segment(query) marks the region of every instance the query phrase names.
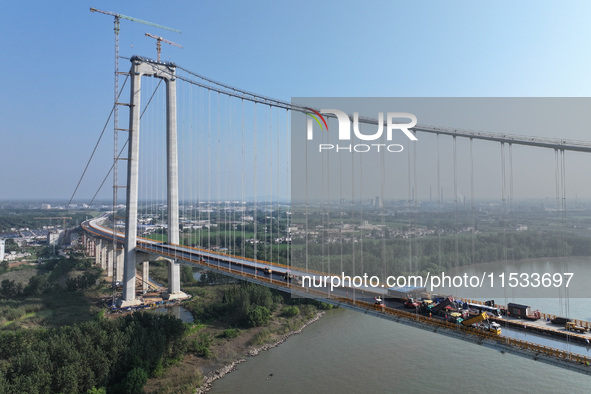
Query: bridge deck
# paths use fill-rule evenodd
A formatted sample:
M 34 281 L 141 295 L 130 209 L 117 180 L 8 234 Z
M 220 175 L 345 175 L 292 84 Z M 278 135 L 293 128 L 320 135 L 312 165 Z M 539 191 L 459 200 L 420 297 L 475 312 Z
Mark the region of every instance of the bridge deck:
M 401 306 L 376 305 L 363 299 L 353 299 L 329 292 L 300 286 L 294 286 L 292 282 L 273 275 L 260 272 L 263 267 L 270 267 L 281 274 L 287 272 L 290 268 L 283 265 L 226 255 L 225 254 L 177 245 L 169 245 L 150 240 L 140 239 L 137 248 L 142 251 L 188 262 L 240 279 L 263 285 L 283 291 L 291 292 L 292 295 L 315 299 L 335 305 L 342 306 L 380 317 L 463 338 L 503 350 L 572 369 L 591 375 L 591 358 L 584 355 L 502 335 L 497 335 L 486 331 L 449 322 L 433 317 L 429 317 L 403 310 Z M 85 230 L 96 236 L 112 239 L 113 231 L 99 225 L 96 218 L 83 224 Z M 540 321 L 534 326 L 546 329 L 546 323 Z M 363 295 L 366 300 L 369 295 L 363 291 L 358 292 Z M 305 274 L 305 272 L 291 271 L 293 273 Z M 122 242 L 122 236 L 119 232 L 118 236 Z M 505 321 L 514 322 L 513 318 Z

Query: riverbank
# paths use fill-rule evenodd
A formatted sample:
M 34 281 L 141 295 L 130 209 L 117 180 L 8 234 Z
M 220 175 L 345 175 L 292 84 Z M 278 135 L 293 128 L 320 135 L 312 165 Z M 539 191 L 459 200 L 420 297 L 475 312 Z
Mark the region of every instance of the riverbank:
M 303 324 L 299 329 L 291 331 L 286 334 L 281 335 L 277 338 L 274 338 L 272 343 L 268 343 L 251 349 L 246 352 L 246 356 L 251 357 L 255 357 L 261 352 L 274 348 L 285 342 L 290 337 L 301 333 L 304 328 L 317 321 L 326 313 L 322 311 L 317 313 L 314 317 Z M 197 389 L 196 394 L 204 394 L 211 390 L 213 383 L 217 380 L 234 371 L 238 365 L 246 361 L 246 358 L 241 358 L 212 372 L 203 378 L 203 382 Z
M 211 390 L 213 383 L 235 370 L 237 366 L 252 357 L 286 342 L 289 337 L 301 333 L 306 327 L 320 319 L 326 313 L 308 305 L 301 305 L 301 315 L 289 317 L 282 316 L 280 311 L 276 312 L 268 325 L 254 328 L 237 330 L 238 336 L 227 338 L 224 327 L 217 324 L 196 326 L 195 330 L 190 334 L 190 338 L 198 338 L 202 335 L 209 336 L 211 343 L 209 347 L 209 355 L 205 357 L 194 352 L 189 352 L 177 363 L 166 368 L 157 376 L 149 379 L 143 391 L 147 393 L 205 393 Z

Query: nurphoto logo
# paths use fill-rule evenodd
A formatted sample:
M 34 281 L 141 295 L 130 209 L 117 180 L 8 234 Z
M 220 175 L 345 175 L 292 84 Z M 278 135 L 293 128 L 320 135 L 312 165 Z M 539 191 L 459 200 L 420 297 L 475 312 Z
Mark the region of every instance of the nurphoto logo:
M 351 141 L 351 119 L 345 112 L 335 109 L 321 109 L 319 112 L 310 108 L 306 108 L 309 112 L 305 113 L 311 117 L 307 119 L 307 140 L 314 140 L 314 119 L 322 131 L 325 127 L 328 133 L 328 125 L 325 118 L 322 114 L 330 114 L 336 117 L 338 121 L 338 137 L 339 141 Z M 343 145 L 337 144 L 319 143 L 319 152 L 325 151 L 346 152 L 354 152 L 363 153 L 373 151 L 379 152 L 384 151 L 395 153 L 403 152 L 403 146 L 399 144 L 371 143 L 371 144 L 366 143 Z M 411 141 L 417 141 L 416 136 L 409 130 L 417 124 L 417 119 L 415 115 L 409 113 L 395 112 L 388 112 L 386 116 L 386 141 L 392 141 L 393 131 L 398 130 L 402 131 Z M 377 129 L 376 133 L 370 134 L 366 134 L 362 133 L 359 127 L 359 113 L 355 112 L 353 116 L 353 130 L 355 138 L 362 141 L 376 141 L 381 139 L 384 132 L 384 112 L 378 112 Z M 394 119 L 406 119 L 411 121 L 403 123 L 395 123 Z

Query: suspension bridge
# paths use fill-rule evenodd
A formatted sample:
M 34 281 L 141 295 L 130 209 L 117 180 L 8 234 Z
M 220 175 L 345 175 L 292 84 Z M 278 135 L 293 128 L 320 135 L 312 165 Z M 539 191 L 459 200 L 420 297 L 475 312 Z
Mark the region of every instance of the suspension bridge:
M 294 120 L 303 125 L 311 123 L 308 115 L 325 115 L 325 128 L 335 129 L 338 119 L 328 111 L 251 92 L 206 77 L 175 64 L 135 56 L 113 107 L 126 106 L 129 111 L 129 127 L 117 131 L 129 134 L 126 144 L 116 152 L 110 172 L 125 164 L 127 175 L 125 185 L 113 185 L 126 191 L 124 206 L 115 201 L 112 213 L 83 222 L 85 247 L 114 283 L 122 282 L 122 291 L 117 300 L 118 307 L 130 307 L 140 304 L 139 295 L 148 290 L 149 262 L 161 257 L 169 261 L 167 299 L 184 299 L 180 281 L 180 263 L 191 263 L 234 277 L 405 323 L 439 331 L 490 346 L 589 373 L 591 359 L 584 355 L 493 334 L 406 312 L 386 303 L 378 305 L 370 301 L 388 294 L 380 288 L 316 288 L 302 286 L 297 277 L 336 275 L 352 262 L 351 275 L 372 270 L 383 281 L 391 257 L 385 244 L 393 232 L 387 229 L 388 200 L 393 200 L 396 193 L 405 195 L 399 208 L 406 213 L 407 227 L 403 236 L 408 242 L 408 256 L 392 258 L 403 272 L 418 272 L 424 269 L 417 249 L 419 225 L 415 221 L 422 198 L 432 203 L 434 216 L 445 222 L 442 211 L 451 207 L 456 260 L 460 258 L 461 223 L 475 221 L 479 184 L 490 185 L 490 174 L 481 179 L 475 171 L 481 156 L 478 150 L 498 150 L 494 173 L 498 178 L 498 211 L 506 218 L 513 213 L 515 147 L 543 150 L 551 174 L 540 188 L 554 207 L 557 229 L 564 229 L 566 218 L 566 153 L 588 154 L 591 150 L 590 142 L 520 136 L 509 134 L 417 125 L 410 129 L 413 135 L 431 144 L 430 153 L 421 154 L 418 143 L 409 140 L 402 143 L 397 165 L 407 164 L 407 187 L 389 194 L 390 181 L 384 151 L 376 170 L 368 168 L 370 161 L 354 154 L 347 160 L 331 152 L 315 152 L 315 145 L 305 142 L 306 132 L 295 134 Z M 321 161 L 318 166 L 303 166 L 298 181 L 293 180 L 294 155 L 305 162 L 315 153 Z M 370 260 L 362 252 L 374 242 L 381 247 L 379 268 L 370 268 Z M 348 115 L 348 120 L 381 129 L 387 122 Z M 377 191 L 368 191 L 366 170 L 375 173 Z M 428 156 L 431 175 L 426 176 L 416 160 Z M 470 252 L 475 263 L 477 239 L 472 225 Z M 452 183 L 451 198 L 444 199 L 444 183 Z M 123 102 L 122 92 L 129 82 L 129 102 Z M 354 179 L 352 184 L 343 184 L 343 170 Z M 319 186 L 306 184 L 311 176 L 319 176 Z M 442 231 L 433 233 L 441 248 Z M 469 154 L 458 154 L 459 148 L 467 148 Z M 321 135 L 322 142 L 328 143 L 328 133 Z M 445 265 L 439 252 L 439 268 Z M 142 275 L 137 274 L 138 264 L 142 264 Z M 305 145 L 305 152 L 293 150 Z M 299 203 L 289 200 L 297 194 Z M 460 191 L 469 189 L 469 198 Z M 353 251 L 344 251 L 348 242 Z M 136 285 L 141 276 L 141 289 Z

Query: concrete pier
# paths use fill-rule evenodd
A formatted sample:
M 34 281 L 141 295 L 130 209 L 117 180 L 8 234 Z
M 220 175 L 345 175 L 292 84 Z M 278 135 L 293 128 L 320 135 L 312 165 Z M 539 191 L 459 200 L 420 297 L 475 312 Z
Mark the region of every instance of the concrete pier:
M 143 264 L 142 279 L 143 277 L 142 292 L 144 293 L 148 292 L 149 288 L 149 261 L 144 261 Z
M 114 265 L 115 253 L 114 247 L 112 243 L 107 244 L 107 276 L 109 277 L 113 277 L 113 269 Z
M 100 253 L 101 257 L 100 258 L 101 264 L 101 268 L 104 270 L 108 269 L 107 268 L 107 250 L 106 245 L 107 241 L 101 239 L 100 242 Z
M 124 277 L 124 273 L 123 275 L 124 269 L 124 250 L 119 247 L 118 247 L 116 251 L 116 265 L 115 270 L 116 276 L 115 274 L 116 281 L 122 282 Z
M 168 263 L 168 274 L 169 282 L 168 293 L 165 295 L 163 295 L 163 299 L 183 299 L 188 297 L 187 293 L 182 292 L 180 288 L 180 262 L 175 259 L 167 259 Z
M 95 249 L 95 256 L 94 254 L 95 259 L 95 263 L 96 265 L 100 265 L 101 264 L 100 249 L 101 240 L 97 238 L 98 239 L 95 239 L 94 247 Z

